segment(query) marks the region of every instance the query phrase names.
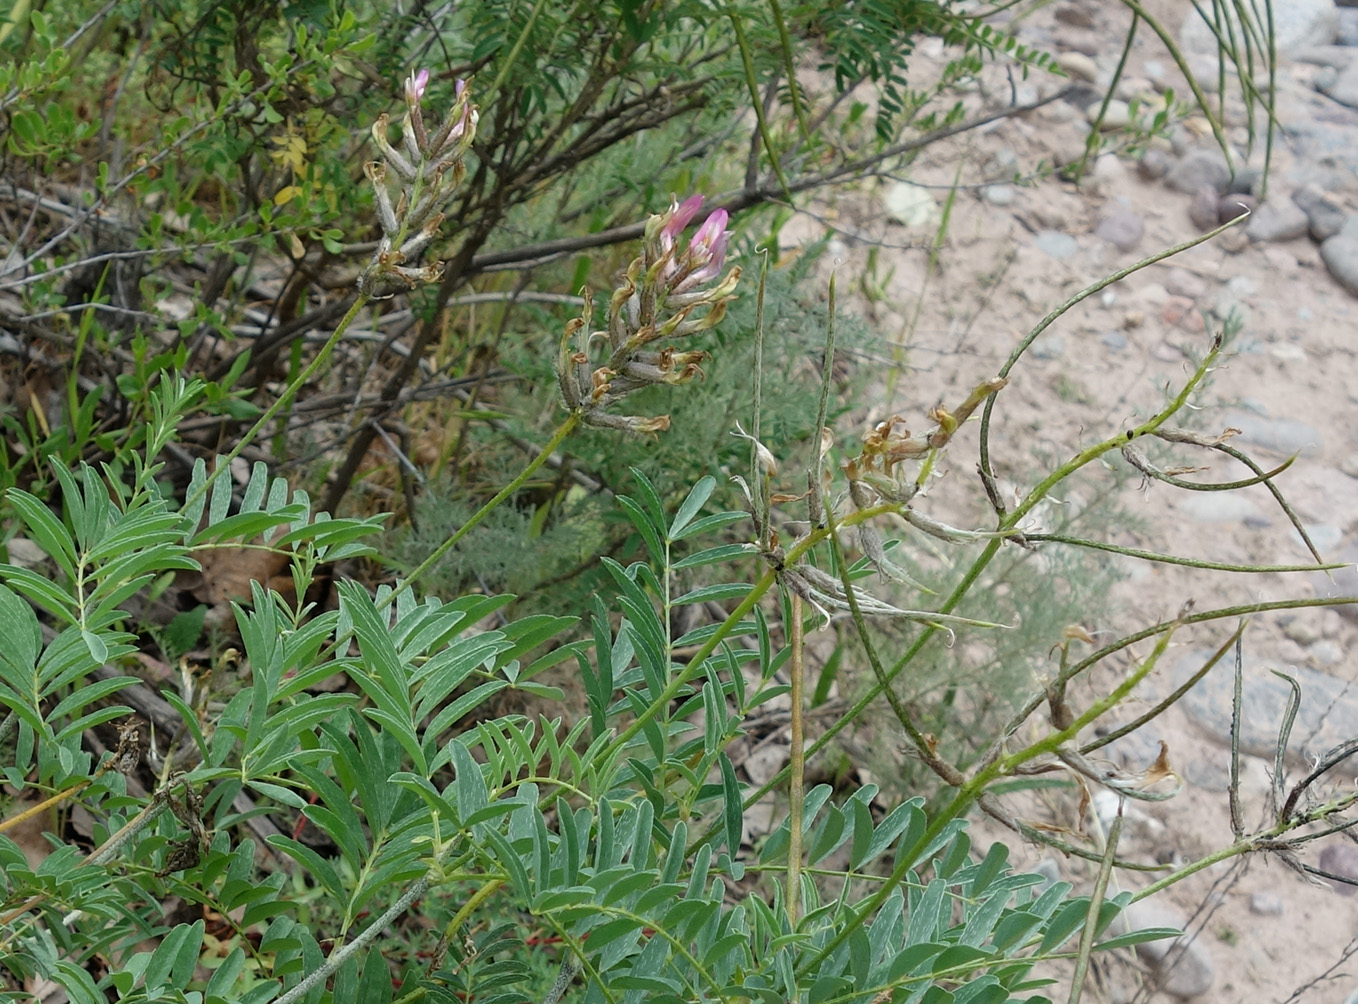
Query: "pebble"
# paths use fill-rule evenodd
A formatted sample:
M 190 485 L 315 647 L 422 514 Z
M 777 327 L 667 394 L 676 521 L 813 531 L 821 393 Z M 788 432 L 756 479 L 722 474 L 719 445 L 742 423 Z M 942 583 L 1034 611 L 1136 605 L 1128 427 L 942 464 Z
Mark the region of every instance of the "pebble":
M 1236 492 L 1190 492 L 1178 497 L 1175 509 L 1189 518 L 1201 523 L 1242 523 L 1260 513 L 1254 501 Z
M 1224 419 L 1225 425 L 1241 430 L 1239 442 L 1285 456 L 1296 454 L 1304 456 L 1317 456 L 1322 452 L 1323 436 L 1317 429 L 1298 420 L 1265 417 L 1244 412 L 1229 412 Z
M 1322 665 L 1336 665 L 1344 659 L 1344 653 L 1341 647 L 1335 642 L 1328 639 L 1324 639 L 1315 643 L 1310 650 L 1312 656 L 1316 662 Z
M 1039 360 L 1053 360 L 1061 358 L 1064 354 L 1065 346 L 1064 338 L 1059 335 L 1051 334 L 1039 339 L 1033 343 L 1028 351 L 1028 355 Z
M 1252 196 L 1244 194 L 1228 194 L 1218 199 L 1217 219 L 1218 223 L 1225 223 L 1255 211 L 1257 206 L 1257 200 Z
M 1358 216 L 1350 216 L 1342 230 L 1322 242 L 1320 246 L 1320 256 L 1331 275 L 1337 282 L 1353 295 L 1358 296 L 1358 224 Z
M 1060 863 L 1050 858 L 1043 858 L 1032 868 L 1032 873 L 1041 876 L 1043 880 L 1037 888 L 1039 894 L 1056 883 L 1061 879 Z
M 1130 124 L 1131 119 L 1129 106 L 1126 101 L 1116 99 L 1109 101 L 1102 118 L 1099 119 L 1100 104 L 1091 104 L 1086 110 L 1086 117 L 1092 125 L 1097 119 L 1100 131 L 1113 131 L 1124 128 Z
M 1237 254 L 1242 252 L 1250 246 L 1250 242 L 1243 228 L 1235 228 L 1222 233 L 1217 239 L 1218 245 L 1228 253 Z
M 1110 331 L 1101 336 L 1101 343 L 1113 351 L 1123 351 L 1128 345 L 1128 337 L 1120 332 Z
M 1296 239 L 1308 235 L 1310 222 L 1305 211 L 1290 199 L 1285 201 L 1267 202 L 1255 210 L 1246 228 L 1247 235 L 1253 240 L 1259 242 L 1276 242 Z
M 939 209 L 934 198 L 926 189 L 903 182 L 897 182 L 887 191 L 884 201 L 888 216 L 893 220 L 908 227 L 918 227 L 932 224 L 938 219 Z
M 1358 881 L 1358 847 L 1346 841 L 1329 844 L 1321 851 L 1318 862 L 1321 869 L 1348 878 Z M 1342 896 L 1351 897 L 1358 891 L 1358 887 L 1347 883 L 1330 882 L 1331 887 Z
M 1337 11 L 1339 19 L 1336 41 L 1340 45 L 1350 47 L 1358 46 L 1358 9 L 1349 8 Z
M 1350 108 L 1358 108 L 1358 61 L 1351 64 L 1345 69 L 1334 74 L 1332 79 L 1322 80 L 1317 76 L 1316 87 L 1330 98 Z
M 1159 989 L 1174 996 L 1189 998 L 1207 993 L 1213 987 L 1215 975 L 1210 953 L 1200 939 L 1185 937 L 1144 942 L 1135 946 L 1136 955 L 1152 969 Z M 1182 930 L 1185 926 L 1184 917 L 1173 907 L 1166 903 L 1150 900 L 1143 900 L 1132 904 L 1116 918 L 1110 928 L 1117 933 L 1153 928 L 1174 928 Z
M 1227 194 L 1257 195 L 1263 179 L 1263 171 L 1257 168 L 1242 168 L 1231 178 L 1227 185 Z M 1247 136 L 1245 142 L 1249 142 Z
M 1103 49 L 1105 45 L 1104 41 L 1093 31 L 1069 26 L 1062 26 L 1053 33 L 1053 42 L 1058 49 L 1072 50 L 1090 57 L 1097 56 Z
M 1015 193 L 1013 187 L 1006 185 L 992 185 L 984 188 L 984 196 L 987 202 L 996 206 L 1007 206 L 1013 203 L 1015 198 Z
M 1138 172 L 1143 179 L 1148 181 L 1161 179 L 1166 176 L 1172 165 L 1169 155 L 1163 150 L 1152 148 L 1146 151 L 1138 162 Z
M 1167 273 L 1164 284 L 1166 289 L 1173 295 L 1196 300 L 1207 292 L 1207 282 L 1197 275 L 1182 267 L 1175 266 Z
M 1219 208 L 1218 201 L 1219 197 L 1215 188 L 1209 185 L 1204 185 L 1195 192 L 1190 203 L 1188 213 L 1190 221 L 1201 231 L 1207 231 L 1217 226 Z
M 1281 897 L 1271 893 L 1261 892 L 1251 894 L 1249 908 L 1252 913 L 1262 916 L 1281 916 L 1284 911 L 1284 905 Z
M 1095 27 L 1094 19 L 1083 7 L 1073 4 L 1064 4 L 1056 8 L 1054 15 L 1058 22 L 1078 28 L 1089 29 Z
M 1074 78 L 1092 82 L 1096 80 L 1098 73 L 1097 66 L 1090 56 L 1078 51 L 1060 52 L 1055 59 L 1056 64 L 1062 68 L 1067 74 Z
M 1116 210 L 1102 218 L 1096 226 L 1095 235 L 1113 245 L 1123 252 L 1130 252 L 1141 242 L 1145 228 L 1144 223 L 1140 216 L 1129 210 Z
M 1350 454 L 1340 463 L 1340 470 L 1345 474 L 1352 478 L 1358 479 L 1358 451 Z
M 1205 187 L 1210 187 L 1217 193 L 1223 193 L 1232 175 L 1219 149 L 1195 149 L 1187 152 L 1168 172 L 1164 182 L 1172 189 L 1187 194 L 1193 194 Z
M 1318 624 L 1306 617 L 1298 616 L 1289 621 L 1283 628 L 1283 634 L 1288 638 L 1302 645 L 1309 645 L 1320 639 L 1320 630 Z
M 1038 233 L 1034 240 L 1034 246 L 1053 259 L 1063 260 L 1071 257 L 1079 251 L 1078 241 L 1072 236 L 1053 230 L 1043 230 Z
M 1300 188 L 1292 194 L 1292 201 L 1305 212 L 1308 218 L 1311 237 L 1318 242 L 1328 239 L 1341 231 L 1345 221 L 1345 215 L 1342 209 L 1324 192 L 1314 185 L 1308 185 Z
M 1269 346 L 1269 355 L 1284 362 L 1305 363 L 1307 359 L 1306 351 L 1300 346 L 1290 343 L 1280 343 Z
M 1201 317 L 1195 309 L 1195 305 L 1193 301 L 1185 297 L 1171 296 L 1162 307 L 1159 314 L 1160 318 L 1164 323 L 1177 326 L 1183 329 L 1196 332 L 1203 330 L 1204 325 Z

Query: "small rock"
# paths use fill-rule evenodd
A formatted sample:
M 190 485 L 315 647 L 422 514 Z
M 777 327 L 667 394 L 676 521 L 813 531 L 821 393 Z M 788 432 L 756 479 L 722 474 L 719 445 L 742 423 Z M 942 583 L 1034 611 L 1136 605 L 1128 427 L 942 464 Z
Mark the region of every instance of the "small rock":
M 1203 329 L 1203 323 L 1195 308 L 1194 302 L 1185 297 L 1171 296 L 1160 310 L 1160 318 L 1164 323 L 1195 331 Z
M 1190 998 L 1200 996 L 1210 990 L 1214 982 L 1214 972 L 1210 952 L 1201 941 L 1186 935 L 1177 938 L 1144 942 L 1135 946 L 1135 953 L 1153 969 L 1159 989 L 1174 996 Z M 1113 923 L 1118 933 L 1155 928 L 1174 928 L 1182 930 L 1186 925 L 1184 919 L 1172 906 L 1158 901 L 1144 900 L 1131 904 Z
M 1336 42 L 1341 46 L 1358 47 L 1358 9 L 1349 8 L 1337 11 L 1338 21 Z
M 1045 337 L 1039 339 L 1033 343 L 1028 351 L 1028 355 L 1038 360 L 1052 360 L 1059 359 L 1064 354 L 1065 344 L 1064 339 L 1059 335 L 1050 334 Z
M 1320 630 L 1318 624 L 1308 618 L 1299 616 L 1294 618 L 1283 627 L 1283 632 L 1286 637 L 1302 645 L 1309 645 L 1320 639 Z
M 1157 180 L 1166 176 L 1171 166 L 1170 156 L 1163 150 L 1152 148 L 1146 151 L 1138 162 L 1138 172 L 1145 181 Z
M 1231 194 L 1219 197 L 1217 216 L 1218 222 L 1222 224 L 1238 218 L 1248 213 L 1253 213 L 1257 206 L 1257 201 L 1253 196 L 1241 194 Z
M 1117 210 L 1101 218 L 1094 232 L 1096 236 L 1112 244 L 1122 251 L 1130 252 L 1139 244 L 1144 233 L 1144 223 L 1140 216 L 1129 210 Z
M 1319 865 L 1321 869 L 1336 875 L 1351 879 L 1358 882 L 1358 846 L 1345 841 L 1331 843 L 1322 850 L 1319 856 Z M 1358 890 L 1358 886 L 1331 880 L 1331 887 L 1343 897 L 1352 897 Z
M 1128 337 L 1120 332 L 1110 331 L 1101 336 L 1101 342 L 1112 351 L 1119 352 L 1124 350 L 1128 344 Z
M 1336 86 L 1340 78 L 1340 68 L 1330 65 L 1323 65 L 1314 72 L 1311 83 L 1314 89 L 1322 93 L 1327 93 Z
M 903 182 L 896 182 L 887 192 L 884 201 L 885 208 L 889 217 L 896 222 L 908 227 L 926 226 L 936 222 L 939 212 L 938 206 L 934 198 L 926 189 Z
M 1335 642 L 1328 639 L 1324 639 L 1311 646 L 1310 653 L 1317 663 L 1323 665 L 1336 665 L 1344 658 L 1344 653 L 1341 647 Z
M 1307 214 L 1311 237 L 1317 241 L 1323 241 L 1340 232 L 1345 220 L 1345 215 L 1341 207 L 1337 204 L 1325 193 L 1314 185 L 1308 185 L 1300 188 L 1292 194 L 1292 201 Z
M 1289 456 L 1295 453 L 1305 456 L 1317 456 L 1322 453 L 1323 437 L 1318 430 L 1299 420 L 1272 418 L 1245 412 L 1234 411 L 1227 413 L 1224 419 L 1225 426 L 1241 429 L 1240 442 L 1284 456 Z
M 1012 179 L 1019 168 L 1019 161 L 1016 153 L 1008 147 L 1001 147 L 989 155 L 985 160 L 983 166 L 984 175 L 987 180 L 995 180 Z
M 1157 60 L 1147 60 L 1143 63 L 1142 71 L 1148 79 L 1158 86 L 1163 87 L 1166 79 L 1167 72 L 1165 64 Z
M 1063 260 L 1071 257 L 1079 251 L 1078 241 L 1072 236 L 1053 230 L 1043 230 L 1038 233 L 1034 240 L 1034 246 L 1053 259 Z
M 1064 4 L 1056 8 L 1054 15 L 1058 22 L 1078 28 L 1090 29 L 1095 27 L 1095 22 L 1092 16 L 1083 7 L 1073 4 Z
M 1061 879 L 1060 863 L 1050 858 L 1043 858 L 1032 868 L 1032 873 L 1042 876 L 1043 881 L 1037 888 L 1039 892 L 1043 892 Z
M 1218 226 L 1219 197 L 1215 188 L 1209 185 L 1204 185 L 1195 192 L 1190 203 L 1188 215 L 1193 225 L 1202 231 L 1210 230 Z
M 1096 80 L 1098 73 L 1097 67 L 1093 59 L 1088 55 L 1076 51 L 1060 52 L 1055 58 L 1055 62 L 1073 78 L 1092 82 Z
M 1334 552 L 1342 544 L 1343 534 L 1339 527 L 1326 523 L 1304 523 L 1303 526 L 1313 545 L 1323 554 Z
M 1106 132 L 1124 128 L 1129 125 L 1131 120 L 1129 106 L 1126 101 L 1115 99 L 1108 102 L 1107 107 L 1103 109 L 1103 116 L 1100 120 L 1098 114 L 1102 105 L 1096 104 L 1090 105 L 1086 110 L 1086 117 L 1092 125 L 1097 120 L 1100 131 Z
M 1289 668 L 1294 668 L 1299 665 L 1304 665 L 1309 661 L 1307 652 L 1302 646 L 1292 640 L 1284 640 L 1278 643 L 1274 654 L 1276 659 Z
M 1258 515 L 1259 510 L 1251 500 L 1236 492 L 1191 492 L 1180 496 L 1176 503 L 1176 509 L 1189 518 L 1202 523 L 1243 523 L 1251 517 Z
M 1256 892 L 1250 896 L 1250 909 L 1252 913 L 1262 916 L 1281 916 L 1284 911 L 1284 905 L 1282 899 L 1274 894 L 1263 892 Z
M 1320 255 L 1332 277 L 1344 288 L 1351 293 L 1358 297 L 1358 239 L 1347 235 L 1351 228 L 1347 223 L 1344 230 L 1322 242 L 1320 246 Z M 1358 218 L 1351 216 L 1350 222 Z
M 1305 236 L 1309 231 L 1310 223 L 1307 213 L 1292 200 L 1274 202 L 1267 202 L 1255 211 L 1246 228 L 1247 235 L 1253 240 L 1259 242 L 1277 242 L 1291 240 Z
M 1137 310 L 1125 312 L 1122 323 L 1125 329 L 1132 329 L 1140 327 L 1145 322 L 1145 312 Z
M 1169 171 L 1165 180 L 1168 187 L 1185 194 L 1194 194 L 1204 187 L 1210 187 L 1217 193 L 1223 193 L 1232 175 L 1219 149 L 1197 149 L 1188 151 Z
M 1232 254 L 1238 254 L 1244 251 L 1251 244 L 1243 228 L 1234 228 L 1223 233 L 1217 239 L 1218 245 L 1225 251 Z
M 1003 185 L 992 185 L 984 188 L 984 196 L 987 202 L 996 206 L 1007 206 L 1013 203 L 1015 196 L 1014 190 L 1011 186 Z
M 1181 362 L 1185 357 L 1183 350 L 1178 346 L 1166 341 L 1162 341 L 1154 346 L 1151 350 L 1152 357 L 1159 361 L 1172 363 Z
M 1227 194 L 1257 195 L 1263 178 L 1263 172 L 1257 168 L 1244 168 L 1237 171 L 1227 184 Z M 1245 137 L 1245 142 L 1248 143 L 1248 137 Z
M 1343 70 L 1334 75 L 1333 79 L 1322 81 L 1317 76 L 1316 87 L 1330 98 L 1350 108 L 1358 108 L 1358 63 L 1353 63 Z
M 1350 454 L 1340 463 L 1340 470 L 1345 474 L 1353 478 L 1358 479 L 1358 451 Z
M 1184 268 L 1176 265 L 1167 272 L 1164 285 L 1166 289 L 1173 295 L 1195 300 L 1207 293 L 1207 284 L 1205 280 Z
M 1116 291 L 1112 289 L 1106 289 L 1100 295 L 1100 303 L 1106 309 L 1110 309 L 1117 303 L 1118 297 Z
M 1300 346 L 1290 343 L 1279 343 L 1269 347 L 1269 355 L 1285 362 L 1306 363 L 1307 359 L 1306 351 Z
M 1058 49 L 1072 50 L 1090 57 L 1098 55 L 1106 45 L 1103 40 L 1095 31 L 1067 26 L 1062 26 L 1053 33 L 1052 41 Z

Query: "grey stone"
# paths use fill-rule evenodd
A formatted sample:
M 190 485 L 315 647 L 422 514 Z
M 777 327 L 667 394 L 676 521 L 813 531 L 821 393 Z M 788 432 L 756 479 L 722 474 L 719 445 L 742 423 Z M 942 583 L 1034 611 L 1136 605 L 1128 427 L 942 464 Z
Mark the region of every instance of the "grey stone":
M 1113 351 L 1118 352 L 1125 350 L 1128 344 L 1128 339 L 1126 335 L 1120 332 L 1114 331 L 1110 331 L 1101 336 L 1101 343 Z
M 1253 914 L 1264 916 L 1281 916 L 1284 911 L 1284 905 L 1282 899 L 1274 894 L 1263 892 L 1257 892 L 1250 895 L 1250 909 Z
M 1325 556 L 1331 561 L 1344 563 L 1346 567 L 1325 572 L 1311 572 L 1310 576 L 1317 598 L 1327 598 L 1345 596 L 1358 596 L 1358 553 L 1358 543 L 1351 543 L 1344 547 Z M 1342 616 L 1353 621 L 1358 621 L 1358 604 L 1344 604 L 1333 607 Z
M 1311 82 L 1314 88 L 1322 93 L 1327 93 L 1338 83 L 1340 76 L 1340 68 L 1324 64 L 1314 75 Z
M 1321 81 L 1317 77 L 1317 89 L 1321 91 L 1334 100 L 1350 108 L 1358 108 L 1358 63 L 1353 63 L 1343 70 L 1338 72 L 1332 81 Z
M 1352 478 L 1358 479 L 1358 451 L 1350 454 L 1340 463 L 1340 471 Z
M 1007 185 L 992 185 L 984 188 L 984 197 L 988 203 L 998 206 L 1007 206 L 1013 203 L 1015 196 L 1014 188 Z
M 1054 14 L 1056 21 L 1078 28 L 1095 28 L 1095 22 L 1092 16 L 1082 7 L 1075 4 L 1064 4 L 1056 8 Z
M 1195 300 L 1207 293 L 1207 282 L 1199 276 L 1178 265 L 1170 269 L 1165 278 L 1165 288 L 1173 295 L 1186 297 Z
M 1263 171 L 1258 168 L 1247 167 L 1237 171 L 1227 184 L 1227 194 L 1257 195 L 1263 180 Z
M 1171 161 L 1169 155 L 1163 150 L 1151 148 L 1141 157 L 1138 163 L 1138 172 L 1144 180 L 1157 180 L 1166 176 L 1171 167 Z
M 1152 969 L 1158 989 L 1177 997 L 1188 998 L 1201 996 L 1212 988 L 1215 976 L 1210 951 L 1197 938 L 1186 934 L 1176 938 L 1144 942 L 1135 946 L 1135 953 Z M 1154 928 L 1174 928 L 1182 930 L 1185 926 L 1185 919 L 1174 907 L 1159 901 L 1144 900 L 1131 904 L 1109 927 L 1117 934 Z
M 1287 755 L 1294 763 L 1301 763 L 1358 734 L 1358 693 L 1345 681 L 1310 667 L 1285 665 L 1275 658 L 1254 657 L 1247 647 L 1242 663 L 1242 708 L 1239 745 L 1242 752 L 1268 759 L 1275 757 L 1282 718 L 1292 692 L 1289 685 L 1270 671 L 1277 669 L 1296 680 L 1303 696 L 1290 735 Z M 1220 660 L 1178 703 L 1189 718 L 1208 738 L 1225 748 L 1230 747 L 1234 681 L 1233 657 Z M 1183 685 L 1212 657 L 1211 649 L 1189 650 L 1174 664 L 1166 689 Z
M 1037 888 L 1041 893 L 1061 879 L 1060 863 L 1050 858 L 1043 858 L 1032 868 L 1032 873 L 1042 876 L 1043 881 Z
M 1257 201 L 1253 196 L 1246 194 L 1229 194 L 1219 197 L 1217 218 L 1219 223 L 1224 223 L 1249 213 L 1253 213 L 1257 207 Z
M 1225 417 L 1225 425 L 1240 430 L 1239 442 L 1285 456 L 1296 454 L 1304 456 L 1318 456 L 1323 450 L 1323 437 L 1318 430 L 1298 420 L 1269 418 L 1243 412 L 1230 412 Z
M 1338 20 L 1336 41 L 1341 45 L 1351 47 L 1358 46 L 1358 9 L 1350 8 L 1338 10 Z
M 1165 183 L 1172 189 L 1187 194 L 1194 194 L 1204 187 L 1210 187 L 1217 193 L 1224 192 L 1232 174 L 1220 150 L 1200 148 L 1187 151 L 1166 175 Z
M 1272 4 L 1272 22 L 1274 30 L 1274 43 L 1279 53 L 1289 53 L 1301 47 L 1332 44 L 1335 40 L 1338 29 L 1338 18 L 1333 0 L 1275 0 Z M 1215 55 L 1217 51 L 1217 37 L 1203 18 L 1190 7 L 1179 35 L 1180 45 L 1187 51 Z M 1242 29 L 1231 5 L 1221 5 L 1221 9 L 1234 22 L 1233 33 L 1239 39 Z M 1261 26 L 1255 25 L 1249 29 L 1259 33 L 1256 37 L 1263 37 Z
M 1348 226 L 1345 230 L 1323 241 L 1320 246 L 1320 255 L 1332 277 L 1345 289 L 1353 295 L 1358 296 L 1358 239 L 1347 236 Z
M 1145 231 L 1144 223 L 1139 215 L 1129 210 L 1119 210 L 1112 212 L 1102 218 L 1097 225 L 1094 232 L 1096 236 L 1112 244 L 1122 251 L 1127 252 L 1132 251 L 1140 242 Z
M 1336 665 L 1344 659 L 1344 652 L 1338 643 L 1328 639 L 1324 639 L 1312 645 L 1310 651 L 1315 662 L 1321 665 Z
M 1321 852 L 1318 863 L 1321 869 L 1358 882 L 1358 847 L 1346 841 L 1329 843 Z M 1330 880 L 1331 887 L 1343 897 L 1352 897 L 1358 890 L 1358 885 Z
M 1321 523 L 1315 524 L 1304 523 L 1303 525 L 1309 537 L 1316 548 L 1322 555 L 1333 552 L 1342 544 L 1343 534 L 1339 527 L 1332 524 Z
M 1049 334 L 1045 337 L 1041 338 L 1034 342 L 1028 351 L 1028 355 L 1039 360 L 1052 360 L 1059 359 L 1064 354 L 1065 342 L 1061 335 Z
M 1259 515 L 1259 510 L 1253 501 L 1238 492 L 1189 492 L 1177 497 L 1176 509 L 1185 516 L 1198 522 L 1209 523 L 1242 523 L 1252 517 Z
M 1312 238 L 1317 241 L 1323 241 L 1340 232 L 1346 219 L 1343 209 L 1324 192 L 1311 184 L 1300 188 L 1292 194 L 1292 201 L 1306 213 Z
M 1107 107 L 1103 111 L 1103 117 L 1097 121 L 1101 132 L 1112 131 L 1126 127 L 1131 121 L 1129 105 L 1126 101 L 1116 99 L 1108 102 Z M 1096 104 L 1086 107 L 1086 117 L 1091 124 L 1097 120 L 1101 105 Z
M 1059 260 L 1063 260 L 1071 257 L 1079 251 L 1078 241 L 1072 236 L 1053 230 L 1043 230 L 1038 233 L 1034 240 L 1034 246 L 1050 257 Z
M 1246 233 L 1253 240 L 1260 242 L 1275 242 L 1291 240 L 1305 236 L 1309 232 L 1310 222 L 1307 213 L 1292 200 L 1268 202 L 1256 209 L 1247 225 Z
M 1194 226 L 1203 231 L 1209 230 L 1217 226 L 1218 214 L 1218 194 L 1215 188 L 1209 185 L 1205 185 L 1198 189 L 1194 194 L 1189 207 L 1189 217 Z
M 1071 51 L 1058 53 L 1054 60 L 1067 74 L 1074 78 L 1090 82 L 1094 82 L 1098 74 L 1097 66 L 1091 57 L 1080 52 Z

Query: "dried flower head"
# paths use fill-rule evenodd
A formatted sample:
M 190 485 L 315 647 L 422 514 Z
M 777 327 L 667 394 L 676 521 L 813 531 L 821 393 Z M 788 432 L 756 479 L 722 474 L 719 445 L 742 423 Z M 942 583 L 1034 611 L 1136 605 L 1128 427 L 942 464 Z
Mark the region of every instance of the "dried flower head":
M 423 118 L 422 102 L 430 79 L 428 69 L 410 73 L 403 86 L 406 111 L 402 125 L 402 150 L 397 150 L 388 139 L 389 117 L 383 113 L 372 126 L 372 135 L 383 159 L 365 164 L 365 173 L 373 187 L 377 212 L 383 235 L 375 254 L 358 278 L 359 291 L 377 300 L 440 279 L 443 268 L 437 263 L 421 267 L 416 263 L 437 234 L 444 220 L 442 211 L 465 175 L 465 157 L 475 137 L 478 114 L 464 80 L 455 82 L 455 103 L 441 126 L 431 135 Z M 391 175 L 397 180 L 399 196 L 394 204 L 387 184 Z
M 681 338 L 711 328 L 721 321 L 741 275 L 740 267 L 733 267 L 716 284 L 709 284 L 723 269 L 730 233 L 725 229 L 729 218 L 725 209 L 713 212 L 684 246 L 678 238 L 702 207 L 703 196 L 695 195 L 648 219 L 644 232 L 642 254 L 631 263 L 609 302 L 608 327 L 603 331 L 591 331 L 592 301 L 587 295 L 583 315 L 565 326 L 557 363 L 558 378 L 567 408 L 579 413 L 587 425 L 655 433 L 668 427 L 668 415 L 651 419 L 613 414 L 606 410 L 626 395 L 647 386 L 684 383 L 702 374 L 700 365 L 708 356 L 704 351 L 653 347 L 661 339 Z M 607 341 L 610 354 L 600 367 L 590 367 L 590 350 L 595 341 Z

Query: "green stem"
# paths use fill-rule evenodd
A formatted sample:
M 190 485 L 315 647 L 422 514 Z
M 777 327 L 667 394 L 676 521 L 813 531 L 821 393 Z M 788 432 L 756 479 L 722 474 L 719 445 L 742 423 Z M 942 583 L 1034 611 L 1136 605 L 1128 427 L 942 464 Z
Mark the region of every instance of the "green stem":
M 388 606 L 430 568 L 442 558 L 472 529 L 485 519 L 487 515 L 522 487 L 579 425 L 581 418 L 579 412 L 572 412 L 541 451 L 518 475 L 487 502 L 423 561 L 390 593 L 377 604 L 379 610 Z
M 369 297 L 365 294 L 360 294 L 310 364 L 298 374 L 277 399 L 239 440 L 234 448 L 224 458 L 219 457 L 215 468 L 202 485 L 185 500 L 184 506 L 186 510 L 205 495 L 223 473 L 228 470 L 233 462 L 279 412 L 290 403 L 300 388 L 305 385 L 327 360 L 336 345 L 356 316 L 368 303 Z

